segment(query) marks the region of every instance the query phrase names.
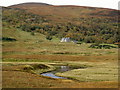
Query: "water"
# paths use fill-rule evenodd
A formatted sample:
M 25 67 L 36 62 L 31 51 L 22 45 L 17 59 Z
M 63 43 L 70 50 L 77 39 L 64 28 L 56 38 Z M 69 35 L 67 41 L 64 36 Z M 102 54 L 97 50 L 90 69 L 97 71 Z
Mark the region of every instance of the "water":
M 56 76 L 54 73 L 44 73 L 40 75 L 51 77 L 54 78 L 64 79 L 66 79 L 68 78 Z
M 59 68 L 53 71 L 48 72 L 44 73 L 41 74 L 41 75 L 50 77 L 55 78 L 63 79 L 67 79 L 68 78 L 56 76 L 55 73 L 59 72 L 63 72 L 71 70 L 69 67 L 70 66 L 60 66 Z

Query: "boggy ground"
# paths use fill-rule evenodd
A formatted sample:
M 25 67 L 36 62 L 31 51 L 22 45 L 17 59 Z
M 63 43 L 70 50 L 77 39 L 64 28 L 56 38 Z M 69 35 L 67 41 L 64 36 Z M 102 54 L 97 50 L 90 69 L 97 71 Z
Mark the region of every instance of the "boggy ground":
M 105 56 L 80 56 L 76 55 L 71 56 L 67 55 L 13 55 L 15 56 L 10 55 L 12 56 L 7 56 L 7 58 L 4 57 L 3 62 L 3 73 L 2 71 L 3 77 L 3 83 L 2 81 L 3 88 L 44 88 L 117 88 L 118 86 L 117 78 L 118 76 L 118 68 L 117 59 L 117 55 Z M 76 67 L 81 65 L 86 68 L 82 69 L 77 69 L 66 72 L 61 73 L 57 73 L 58 76 L 68 77 L 71 79 L 66 80 L 54 79 L 46 77 L 40 76 L 42 75 L 33 74 L 30 72 L 24 72 L 17 69 L 21 64 L 25 64 L 28 65 L 32 63 L 33 64 L 44 63 L 42 64 L 55 65 L 53 64 L 59 65 L 63 64 L 64 65 L 72 65 Z M 19 63 L 20 63 L 20 65 L 18 64 L 16 68 L 15 66 L 11 64 L 15 64 Z M 10 64 L 8 64 L 9 62 Z M 9 65 L 6 65 L 7 64 Z
M 66 79 L 55 79 L 48 77 L 43 76 L 33 73 L 32 74 L 29 70 L 27 71 L 23 71 L 22 69 L 27 65 L 36 65 L 40 64 L 41 66 L 41 64 L 46 65 L 50 64 L 50 66 L 53 65 L 71 65 L 75 67 L 76 66 L 80 66 L 81 64 L 81 67 L 89 68 L 94 65 L 93 64 L 93 63 L 83 62 L 82 63 L 72 62 L 67 63 L 65 62 L 60 63 L 59 61 L 59 63 L 51 62 L 53 63 L 49 62 L 35 62 L 37 63 L 33 62 L 25 62 L 27 63 L 19 62 L 5 62 L 7 63 L 3 63 L 3 73 L 2 71 L 3 77 L 3 84 L 2 82 L 3 88 L 117 88 L 118 86 L 118 84 L 116 78 L 112 78 L 115 80 L 111 80 L 105 81 L 106 80 L 101 81 L 99 77 L 99 81 L 95 81 L 94 79 L 91 81 L 79 81 L 79 79 L 82 80 L 80 79 L 81 75 L 78 76 L 80 77 L 75 79 L 77 80 L 68 79 L 64 80 Z M 73 71 L 68 71 L 68 73 L 71 72 L 71 74 L 68 74 L 74 77 L 76 77 L 75 75 L 79 73 L 80 73 L 80 71 L 78 72 L 77 70 L 77 73 L 73 73 Z M 92 75 L 95 75 L 93 72 Z M 43 68 L 42 71 L 44 72 Z M 82 73 L 84 74 L 83 71 Z M 91 74 L 86 74 L 89 75 Z M 97 62 L 96 64 L 98 64 Z M 51 68 L 53 68 L 52 66 Z M 110 67 L 109 69 L 111 69 Z M 96 72 L 95 70 L 94 72 Z M 115 71 L 114 73 L 116 73 Z M 109 76 L 108 78 L 109 79 Z
M 3 88 L 102 88 L 100 87 L 105 88 L 117 88 L 117 82 L 110 81 L 96 82 L 83 82 L 79 83 L 74 81 L 68 80 L 61 80 L 57 79 L 59 80 L 56 79 L 46 78 L 33 74 L 32 74 L 25 72 L 9 71 L 3 71 L 3 84 L 2 82 Z

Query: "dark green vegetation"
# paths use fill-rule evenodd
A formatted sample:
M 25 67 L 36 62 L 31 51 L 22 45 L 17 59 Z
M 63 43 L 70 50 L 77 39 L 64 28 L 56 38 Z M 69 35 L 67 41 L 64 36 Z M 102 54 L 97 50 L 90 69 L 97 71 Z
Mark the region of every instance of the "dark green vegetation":
M 46 35 L 46 39 L 51 40 L 52 38 L 52 36 L 54 36 L 58 38 L 66 37 L 70 37 L 71 39 L 88 43 L 112 43 L 119 42 L 120 40 L 118 36 L 118 24 L 119 24 L 117 19 L 118 17 L 118 11 L 116 10 L 109 9 L 105 9 L 86 7 L 66 6 L 55 6 L 49 5 L 33 4 L 30 3 L 26 4 L 15 5 L 8 8 L 3 8 L 3 25 L 4 27 L 8 27 L 10 26 L 16 28 L 14 29 L 18 29 L 29 32 L 38 32 L 43 34 Z
M 13 38 L 3 37 L 2 40 L 5 41 L 15 41 L 17 40 Z
M 107 44 L 109 45 L 105 44 L 92 44 L 92 46 L 91 44 L 89 48 L 93 48 L 100 49 L 107 49 L 114 48 L 118 48 L 114 45 L 111 45 Z

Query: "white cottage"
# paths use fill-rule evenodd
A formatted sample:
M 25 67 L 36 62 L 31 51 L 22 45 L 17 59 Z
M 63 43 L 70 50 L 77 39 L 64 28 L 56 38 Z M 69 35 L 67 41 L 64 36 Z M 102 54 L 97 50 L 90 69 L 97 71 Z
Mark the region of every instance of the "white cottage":
M 71 41 L 69 37 L 65 37 L 67 38 L 62 38 L 60 42 L 70 42 Z

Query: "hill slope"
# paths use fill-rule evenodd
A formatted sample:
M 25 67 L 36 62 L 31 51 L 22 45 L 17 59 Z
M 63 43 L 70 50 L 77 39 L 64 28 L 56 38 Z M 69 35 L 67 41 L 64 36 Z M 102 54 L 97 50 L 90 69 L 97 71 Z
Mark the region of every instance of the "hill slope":
M 118 12 L 117 10 L 98 8 L 87 7 L 75 6 L 55 6 L 46 4 L 36 3 L 24 3 L 22 4 L 14 5 L 9 7 L 5 9 L 3 9 L 3 21 L 7 22 L 5 23 L 10 23 L 16 28 L 20 28 L 21 30 L 28 31 L 35 31 L 39 32 L 48 36 L 55 36 L 59 38 L 66 37 L 70 37 L 75 40 L 82 41 L 89 43 L 89 42 L 93 43 L 95 42 L 114 43 L 120 41 L 120 40 L 118 37 L 117 39 L 118 33 L 118 19 L 117 21 L 118 16 Z M 20 12 L 19 13 L 19 14 L 16 13 Z M 11 21 L 8 20 L 10 19 Z
M 90 7 L 73 6 L 70 5 L 66 6 L 68 5 L 64 6 L 66 5 L 57 6 L 51 5 L 32 3 L 22 3 L 24 4 L 20 4 L 11 6 L 9 7 L 16 8 L 24 9 L 35 14 L 42 15 L 48 19 L 56 23 L 56 22 L 71 21 L 80 21 L 75 19 L 83 18 L 94 17 L 98 17 L 113 19 L 115 20 L 118 15 L 118 11 L 117 10 L 109 9 L 98 8 Z

